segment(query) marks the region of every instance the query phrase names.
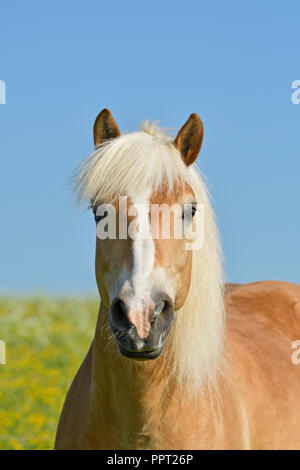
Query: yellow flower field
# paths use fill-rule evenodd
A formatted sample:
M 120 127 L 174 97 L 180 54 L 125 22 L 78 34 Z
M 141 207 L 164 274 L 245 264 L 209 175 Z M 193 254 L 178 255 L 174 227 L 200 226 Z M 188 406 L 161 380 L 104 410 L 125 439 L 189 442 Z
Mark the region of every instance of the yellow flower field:
M 56 429 L 61 409 L 66 393 L 77 370 L 87 351 L 93 335 L 98 311 L 98 301 L 94 299 L 54 299 L 42 297 L 20 299 L 4 298 L 0 299 L 0 339 L 6 343 L 6 365 L 0 364 L 0 449 L 49 449 L 53 448 Z

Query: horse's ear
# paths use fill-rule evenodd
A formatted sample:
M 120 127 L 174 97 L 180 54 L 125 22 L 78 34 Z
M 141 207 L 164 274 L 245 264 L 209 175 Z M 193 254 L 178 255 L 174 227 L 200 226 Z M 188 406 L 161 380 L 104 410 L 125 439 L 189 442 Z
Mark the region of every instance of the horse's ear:
M 180 151 L 183 160 L 187 166 L 191 165 L 196 159 L 200 151 L 202 143 L 203 137 L 203 125 L 201 120 L 197 114 L 193 113 L 186 122 L 180 130 L 174 142 L 175 147 Z
M 104 141 L 108 139 L 114 138 L 120 136 L 120 132 L 118 127 L 112 116 L 112 115 L 109 109 L 105 108 L 98 115 L 95 121 L 94 126 L 94 143 L 96 148 Z

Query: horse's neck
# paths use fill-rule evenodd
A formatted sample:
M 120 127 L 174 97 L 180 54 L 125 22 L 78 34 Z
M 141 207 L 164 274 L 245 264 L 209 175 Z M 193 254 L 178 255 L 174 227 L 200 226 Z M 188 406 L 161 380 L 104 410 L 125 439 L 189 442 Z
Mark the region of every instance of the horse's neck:
M 155 448 L 161 444 L 162 438 L 170 440 L 171 444 L 166 441 L 164 445 L 177 445 L 174 423 L 182 428 L 182 433 L 188 424 L 186 416 L 190 416 L 190 408 L 192 403 L 194 412 L 204 424 L 215 414 L 210 411 L 215 408 L 215 400 L 214 393 L 199 391 L 195 394 L 195 389 L 186 383 L 183 393 L 178 383 L 178 378 L 172 371 L 172 343 L 175 336 L 170 335 L 162 355 L 154 361 L 137 362 L 129 360 L 121 356 L 118 350 L 116 340 L 112 336 L 107 324 L 107 312 L 102 311 L 99 315 L 99 320 L 93 345 L 91 401 L 90 414 L 92 421 L 91 429 L 101 431 L 101 445 L 107 448 Z

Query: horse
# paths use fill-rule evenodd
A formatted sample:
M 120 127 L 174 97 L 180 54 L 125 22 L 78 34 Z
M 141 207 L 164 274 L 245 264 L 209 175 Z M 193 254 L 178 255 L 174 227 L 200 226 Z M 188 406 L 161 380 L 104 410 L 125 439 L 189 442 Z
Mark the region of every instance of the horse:
M 300 285 L 278 281 L 263 281 L 241 285 L 224 283 L 222 252 L 217 224 L 203 176 L 195 163 L 203 141 L 203 123 L 197 114 L 191 114 L 174 140 L 155 123 L 144 122 L 140 130 L 122 135 L 110 111 L 104 108 L 94 123 L 95 150 L 82 164 L 76 174 L 75 187 L 81 202 L 89 204 L 94 213 L 97 228 L 103 221 L 112 207 L 116 216 L 113 236 L 97 236 L 95 266 L 96 278 L 101 301 L 94 337 L 89 350 L 75 377 L 65 400 L 56 435 L 55 449 L 150 449 L 154 450 L 217 449 L 300 449 L 300 361 L 293 360 L 293 345 L 300 337 Z M 194 229 L 199 207 L 203 210 L 203 243 L 196 249 L 187 249 L 188 236 L 174 237 L 175 224 Z M 168 224 L 170 237 L 161 236 L 162 213 L 152 225 L 151 207 L 160 204 L 170 208 L 175 204 L 181 210 L 171 214 Z M 121 214 L 125 220 L 125 229 L 135 222 L 134 237 L 119 232 Z M 120 204 L 120 194 L 127 204 L 127 212 Z M 158 229 L 158 236 L 153 236 L 154 228 Z M 191 208 L 186 214 L 185 204 Z

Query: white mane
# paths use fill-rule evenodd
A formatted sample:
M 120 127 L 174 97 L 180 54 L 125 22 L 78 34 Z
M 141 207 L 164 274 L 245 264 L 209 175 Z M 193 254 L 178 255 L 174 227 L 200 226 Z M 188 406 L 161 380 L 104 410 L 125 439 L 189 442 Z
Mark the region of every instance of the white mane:
M 172 334 L 172 372 L 182 386 L 186 382 L 192 383 L 197 387 L 214 382 L 222 364 L 224 323 L 223 292 L 223 283 L 221 263 L 221 253 L 218 234 L 207 190 L 200 173 L 193 164 L 188 168 L 183 161 L 171 138 L 155 125 L 145 122 L 140 131 L 127 134 L 106 142 L 84 161 L 78 172 L 75 185 L 82 202 L 103 202 L 113 199 L 119 195 L 133 196 L 148 187 L 155 193 L 166 183 L 171 192 L 177 182 L 187 182 L 192 188 L 198 202 L 204 204 L 204 244 L 201 250 L 193 252 L 193 262 L 191 286 L 185 304 L 176 314 L 176 319 Z
M 171 191 L 175 182 L 189 182 L 189 172 L 182 160 L 170 137 L 154 124 L 150 125 L 146 121 L 142 126 L 141 131 L 123 135 L 115 139 L 106 141 L 85 160 L 79 169 L 76 180 L 76 188 L 82 202 L 103 202 L 113 199 L 119 195 L 134 196 L 149 187 L 154 193 L 160 189 L 164 183 Z

